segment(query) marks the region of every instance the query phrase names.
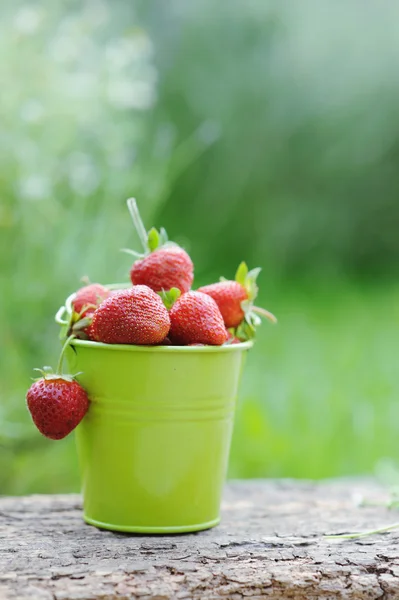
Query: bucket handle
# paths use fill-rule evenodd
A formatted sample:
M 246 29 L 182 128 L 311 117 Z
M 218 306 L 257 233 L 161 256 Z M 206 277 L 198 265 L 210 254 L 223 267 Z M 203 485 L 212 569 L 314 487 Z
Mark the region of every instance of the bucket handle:
M 60 307 L 55 316 L 55 322 L 58 324 L 63 326 L 68 324 L 70 320 L 65 320 L 65 313 L 70 316 L 73 312 L 72 305 L 72 301 L 77 293 L 73 293 L 66 299 L 65 305 Z M 124 283 L 109 284 L 104 286 L 110 290 L 125 289 L 131 287 L 131 283 L 124 282 Z
M 64 320 L 63 317 L 66 311 L 67 310 L 65 306 L 61 306 L 57 312 L 55 316 L 55 322 L 60 325 L 67 325 L 68 323 L 68 321 Z
M 72 306 L 72 301 L 75 297 L 75 293 L 72 293 L 66 300 L 65 305 L 60 307 L 55 316 L 55 322 L 60 325 L 67 325 L 69 322 L 69 318 L 73 311 Z M 65 313 L 67 313 L 67 320 L 65 320 Z

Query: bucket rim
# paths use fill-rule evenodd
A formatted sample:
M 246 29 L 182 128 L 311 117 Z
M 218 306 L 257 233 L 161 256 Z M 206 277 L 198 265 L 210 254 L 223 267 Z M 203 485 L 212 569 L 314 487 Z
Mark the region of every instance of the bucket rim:
M 254 342 L 251 340 L 239 343 L 216 346 L 209 345 L 199 346 L 168 346 L 156 345 L 152 346 L 123 344 L 109 344 L 87 340 L 81 340 L 76 338 L 70 342 L 70 346 L 85 347 L 118 351 L 142 352 L 171 353 L 180 352 L 189 353 L 210 353 L 242 351 L 252 348 Z M 65 313 L 70 314 L 72 310 L 71 303 L 77 292 L 75 292 L 67 297 L 64 307 L 60 307 L 55 316 L 55 320 L 58 325 L 64 326 L 68 323 L 64 318 Z M 132 283 L 125 282 L 123 283 L 105 284 L 104 287 L 111 290 L 122 289 L 130 287 Z
M 251 340 L 235 344 L 229 344 L 217 346 L 206 345 L 202 346 L 168 346 L 156 345 L 152 346 L 144 345 L 118 344 L 109 344 L 87 340 L 74 339 L 70 343 L 71 346 L 91 348 L 93 349 L 104 350 L 128 352 L 161 353 L 210 353 L 233 352 L 248 350 L 253 347 L 253 341 Z

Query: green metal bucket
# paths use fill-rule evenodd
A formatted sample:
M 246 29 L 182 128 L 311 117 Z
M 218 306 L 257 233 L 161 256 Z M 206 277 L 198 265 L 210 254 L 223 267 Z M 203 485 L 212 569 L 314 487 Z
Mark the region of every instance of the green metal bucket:
M 251 342 L 217 347 L 205 346 L 192 347 L 111 345 L 75 339 L 66 354 L 71 373 L 82 372 L 77 378 L 90 397 L 90 409 L 76 431 L 76 439 L 81 468 L 84 505 L 84 518 L 87 523 L 106 529 L 142 533 L 180 533 L 206 529 L 219 524 L 221 495 L 227 469 L 237 391 L 245 353 L 252 346 Z

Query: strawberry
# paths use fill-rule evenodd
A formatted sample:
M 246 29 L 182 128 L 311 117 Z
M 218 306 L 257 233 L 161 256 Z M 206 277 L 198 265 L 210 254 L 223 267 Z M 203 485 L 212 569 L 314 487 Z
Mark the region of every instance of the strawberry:
M 89 331 L 90 338 L 96 341 L 113 344 L 126 344 L 149 345 L 160 344 L 167 337 L 170 327 L 170 320 L 168 312 L 161 299 L 155 292 L 145 285 L 137 285 L 129 289 L 120 291 L 108 297 L 95 311 Z
M 26 401 L 34 423 L 40 432 L 48 438 L 56 440 L 64 438 L 78 425 L 85 415 L 90 405 L 86 391 L 74 380 L 73 376 L 62 374 L 62 366 L 64 354 L 71 341 L 76 336 L 72 335 L 67 338 L 62 348 L 55 375 L 49 366 L 42 369 L 35 369 L 42 373 L 42 377 L 34 382 L 27 392 Z
M 259 267 L 249 271 L 244 261 L 238 268 L 236 275 L 235 281 L 223 279 L 219 282 L 202 287 L 197 291 L 207 294 L 215 300 L 223 317 L 224 321 L 226 327 L 237 329 L 238 338 L 248 339 L 254 336 L 256 327 L 260 321 L 258 314 L 263 316 L 276 323 L 276 318 L 270 312 L 258 307 L 254 306 L 253 303 L 256 298 L 258 290 L 256 279 L 260 271 Z
M 74 296 L 71 303 L 72 310 L 69 313 L 69 318 L 67 323 L 61 332 L 61 337 L 73 334 L 80 339 L 89 339 L 90 335 L 89 327 L 91 323 L 94 312 L 104 299 L 108 298 L 113 293 L 100 284 L 95 283 L 87 285 L 79 289 Z
M 174 287 L 184 293 L 190 290 L 193 280 L 193 264 L 190 257 L 184 249 L 169 241 L 165 230 L 161 228 L 159 233 L 154 227 L 147 233 L 141 219 L 135 199 L 131 198 L 127 202 L 130 213 L 144 249 L 144 254 L 142 255 L 130 250 L 125 251 L 139 258 L 131 267 L 130 276 L 133 285 L 146 285 L 155 291 L 168 290 Z
M 193 264 L 188 254 L 181 248 L 177 246 L 171 246 L 158 249 L 142 259 L 135 262 L 132 267 L 130 273 L 130 277 L 133 285 L 142 284 L 146 285 L 155 291 L 168 290 L 174 287 L 178 288 L 183 293 L 190 291 L 193 280 Z
M 62 376 L 46 375 L 35 381 L 29 389 L 26 398 L 28 407 L 35 425 L 42 434 L 50 439 L 57 440 L 65 437 L 78 425 L 85 415 L 88 409 L 89 403 L 87 394 L 83 388 L 75 381 Z
M 208 295 L 214 299 L 218 305 L 223 317 L 226 328 L 235 328 L 241 323 L 245 316 L 244 310 L 242 309 L 241 302 L 248 300 L 248 292 L 241 284 L 236 281 L 222 281 L 220 282 L 201 287 L 197 290 Z
M 110 295 L 110 291 L 100 284 L 95 283 L 83 287 L 78 290 L 72 302 L 72 308 L 80 317 L 84 317 L 89 313 L 94 311 L 100 303 Z
M 181 345 L 199 344 L 214 345 L 222 345 L 227 339 L 227 333 L 224 325 L 223 318 L 215 301 L 209 296 L 200 292 L 191 291 L 184 294 L 177 299 L 170 310 L 170 315 L 171 327 L 169 336 L 173 343 Z

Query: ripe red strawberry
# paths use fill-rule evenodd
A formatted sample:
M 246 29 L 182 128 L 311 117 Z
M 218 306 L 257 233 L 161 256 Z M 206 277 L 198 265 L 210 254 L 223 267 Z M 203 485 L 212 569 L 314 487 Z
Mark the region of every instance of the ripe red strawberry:
M 130 276 L 133 285 L 146 285 L 156 292 L 170 289 L 174 287 L 185 293 L 190 290 L 193 280 L 193 264 L 187 252 L 177 245 L 168 241 L 167 233 L 163 228 L 158 232 L 154 227 L 147 233 L 141 220 L 135 199 L 128 199 L 128 205 L 134 224 L 139 235 L 144 249 L 144 256 L 132 251 L 125 250 L 139 258 L 131 267 Z
M 253 303 L 257 295 L 258 289 L 256 283 L 256 279 L 260 271 L 259 267 L 249 271 L 245 263 L 241 263 L 237 271 L 235 281 L 225 280 L 207 286 L 201 287 L 198 291 L 206 294 L 213 298 L 217 304 L 223 317 L 226 328 L 240 328 L 238 337 L 245 339 L 252 338 L 255 332 L 255 327 L 259 324 L 260 320 L 256 313 L 260 314 L 273 322 L 277 322 L 273 314 L 259 307 L 254 306 Z
M 190 291 L 193 280 L 193 264 L 189 256 L 183 249 L 178 246 L 171 246 L 169 247 L 163 247 L 153 252 L 142 259 L 135 262 L 132 267 L 130 273 L 130 277 L 133 285 L 142 284 L 146 285 L 155 291 L 168 290 L 174 287 L 178 288 L 183 293 Z
M 90 335 L 89 327 L 95 310 L 101 303 L 105 299 L 110 296 L 112 292 L 100 284 L 95 283 L 83 287 L 77 291 L 71 303 L 72 307 L 72 311 L 69 316 L 69 321 L 65 332 L 67 336 L 72 334 L 81 339 L 89 339 Z
M 109 296 L 111 292 L 100 284 L 95 283 L 83 287 L 78 290 L 72 302 L 73 311 L 79 314 L 81 318 L 86 316 L 90 312 L 92 313 L 99 304 Z
M 199 288 L 199 291 L 208 295 L 214 299 L 218 306 L 223 317 L 226 328 L 235 328 L 241 323 L 245 316 L 244 310 L 242 308 L 241 303 L 246 300 L 248 300 L 248 292 L 241 284 L 236 281 L 220 281 L 222 282 L 215 283 Z
M 94 312 L 92 323 L 89 330 L 90 338 L 96 341 L 113 344 L 126 344 L 149 345 L 160 344 L 168 335 L 170 327 L 170 320 L 168 312 L 161 299 L 155 292 L 145 285 L 138 285 L 126 290 L 122 290 L 106 299 Z
M 45 375 L 44 377 L 34 382 L 28 391 L 26 397 L 28 409 L 37 428 L 43 435 L 51 439 L 56 440 L 66 437 L 80 422 L 87 412 L 89 404 L 87 393 L 78 383 L 70 378 L 59 375 Z
M 191 292 L 184 294 L 177 299 L 170 311 L 170 315 L 171 327 L 169 336 L 174 344 L 185 345 L 193 344 L 222 345 L 227 339 L 227 335 L 222 316 L 215 301 L 207 295 L 200 292 Z

